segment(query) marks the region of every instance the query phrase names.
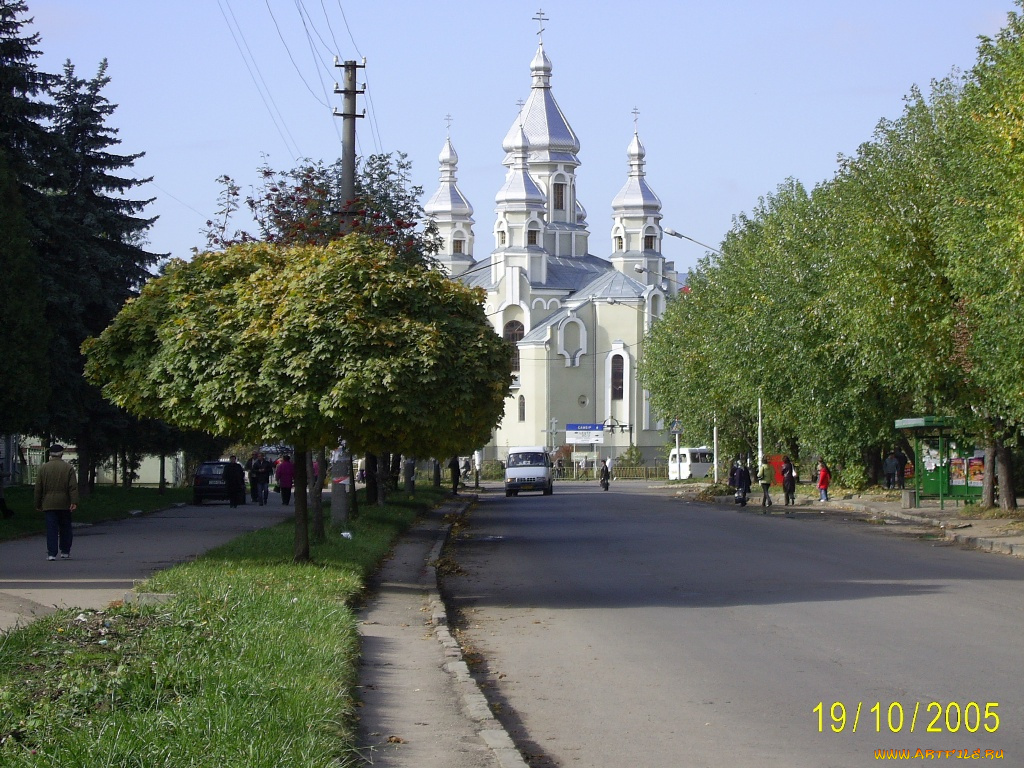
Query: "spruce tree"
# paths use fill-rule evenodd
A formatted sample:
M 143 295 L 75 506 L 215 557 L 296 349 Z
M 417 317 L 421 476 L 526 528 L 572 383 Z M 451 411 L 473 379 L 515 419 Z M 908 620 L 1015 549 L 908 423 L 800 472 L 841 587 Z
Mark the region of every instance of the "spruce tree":
M 124 174 L 143 154 L 119 155 L 111 149 L 121 142 L 107 121 L 117 108 L 102 93 L 109 81 L 105 59 L 92 79 L 77 78 L 73 64 L 67 62 L 51 93 L 55 110 L 52 125 L 59 171 L 53 178 L 51 199 L 53 216 L 45 230 L 41 249 L 46 266 L 47 320 L 53 335 L 49 351 L 52 392 L 44 423 L 38 425 L 39 431 L 75 441 L 83 470 L 90 469 L 96 458 L 115 445 L 124 445 L 125 434 L 133 429 L 132 422 L 106 402 L 95 387 L 85 383 L 80 345 L 88 337 L 100 334 L 128 298 L 136 293 L 160 257 L 144 249 L 145 234 L 155 219 L 138 215 L 152 200 L 133 200 L 124 196 L 149 179 L 135 179 Z M 83 482 L 88 473 L 82 470 L 79 481 Z
M 45 307 L 37 249 L 40 228 L 48 216 L 48 197 L 44 192 L 48 183 L 53 141 L 45 126 L 53 113 L 52 106 L 39 98 L 45 96 L 53 77 L 38 71 L 32 61 L 38 56 L 39 34 L 25 35 L 24 28 L 32 22 L 25 17 L 27 6 L 19 0 L 0 0 L 0 304 L 4 326 L 0 338 L 0 357 L 5 377 L 0 389 L 0 433 L 20 433 L 39 420 L 50 389 L 46 358 L 49 331 L 44 321 Z
M 0 147 L 6 152 L 11 171 L 19 184 L 38 190 L 46 186 L 47 160 L 51 155 L 52 141 L 45 124 L 53 117 L 53 106 L 40 98 L 46 96 L 55 76 L 38 71 L 32 61 L 42 53 L 36 48 L 40 39 L 38 33 L 26 36 L 23 29 L 33 21 L 24 17 L 28 9 L 23 0 L 0 0 Z
M 4 373 L 0 393 L 0 434 L 16 434 L 25 431 L 44 410 L 49 394 L 47 356 L 49 338 L 44 316 L 44 301 L 37 263 L 30 239 L 30 226 L 24 215 L 19 186 L 8 164 L 5 151 L 0 149 L 0 281 L 0 303 L 3 326 L 0 336 L 0 359 Z

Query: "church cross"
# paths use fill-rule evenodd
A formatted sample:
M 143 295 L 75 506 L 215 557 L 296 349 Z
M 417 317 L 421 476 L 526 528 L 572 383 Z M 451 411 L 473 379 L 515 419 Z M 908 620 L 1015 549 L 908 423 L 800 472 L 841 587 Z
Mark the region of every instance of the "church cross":
M 634 133 L 638 133 L 638 123 L 639 111 L 637 107 L 633 107 L 635 108 L 631 111 L 634 117 Z
M 540 26 L 537 33 L 539 37 L 542 43 L 542 35 L 544 30 L 543 23 L 544 21 L 549 20 L 544 14 L 542 9 L 539 9 L 537 13 L 532 18 L 535 20 L 537 20 Z
M 446 115 L 445 120 L 447 127 L 446 132 L 450 138 L 450 127 L 453 121 L 451 114 L 450 113 Z

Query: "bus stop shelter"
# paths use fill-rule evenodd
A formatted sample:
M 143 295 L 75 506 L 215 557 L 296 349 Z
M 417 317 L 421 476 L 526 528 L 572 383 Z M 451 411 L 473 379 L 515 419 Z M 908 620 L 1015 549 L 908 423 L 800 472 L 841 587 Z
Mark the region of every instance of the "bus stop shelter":
M 895 420 L 895 429 L 912 432 L 914 448 L 913 475 L 913 489 L 903 492 L 913 497 L 903 502 L 905 507 L 918 507 L 923 497 L 939 498 L 940 508 L 944 508 L 945 500 L 952 500 L 957 503 L 980 499 L 984 472 L 984 459 L 975 454 L 972 445 L 968 455 L 961 440 L 958 445 L 954 431 L 954 422 L 950 419 L 933 415 Z

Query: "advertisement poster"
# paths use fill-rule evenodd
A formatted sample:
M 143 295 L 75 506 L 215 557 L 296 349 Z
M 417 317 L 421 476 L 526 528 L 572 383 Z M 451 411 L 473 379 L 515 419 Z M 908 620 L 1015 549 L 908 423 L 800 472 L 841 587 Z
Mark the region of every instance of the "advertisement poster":
M 951 458 L 949 465 L 949 481 L 951 486 L 967 486 L 967 460 L 964 458 Z
M 967 477 L 969 486 L 980 487 L 983 485 L 984 473 L 984 457 L 972 457 L 967 460 Z

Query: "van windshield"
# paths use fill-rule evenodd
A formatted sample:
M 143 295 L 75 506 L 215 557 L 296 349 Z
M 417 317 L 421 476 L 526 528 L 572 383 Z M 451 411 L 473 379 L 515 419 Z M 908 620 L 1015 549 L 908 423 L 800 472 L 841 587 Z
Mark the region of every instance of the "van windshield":
M 508 458 L 508 467 L 533 466 L 547 466 L 548 464 L 546 453 L 518 453 L 510 454 Z

